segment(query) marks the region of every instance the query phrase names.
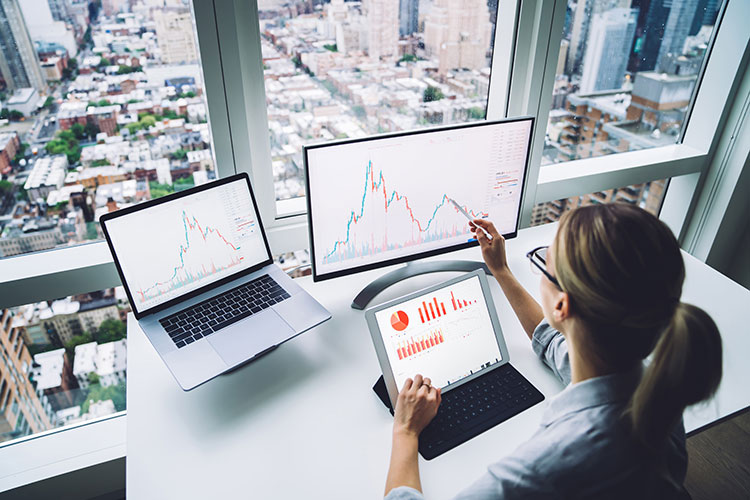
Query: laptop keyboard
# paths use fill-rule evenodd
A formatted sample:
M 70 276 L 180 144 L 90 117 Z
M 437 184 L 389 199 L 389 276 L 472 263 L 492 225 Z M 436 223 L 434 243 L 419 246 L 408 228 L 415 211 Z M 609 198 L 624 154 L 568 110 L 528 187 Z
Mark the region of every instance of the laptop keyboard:
M 543 396 L 536 388 L 508 363 L 485 374 L 444 394 L 436 416 L 420 435 L 419 445 L 420 451 L 426 459 L 431 459 L 453 448 L 543 400 Z
M 209 335 L 225 327 L 250 316 L 290 297 L 288 293 L 272 278 L 268 275 L 265 275 L 230 290 L 222 294 L 180 311 L 159 321 L 179 349 L 193 342 Z

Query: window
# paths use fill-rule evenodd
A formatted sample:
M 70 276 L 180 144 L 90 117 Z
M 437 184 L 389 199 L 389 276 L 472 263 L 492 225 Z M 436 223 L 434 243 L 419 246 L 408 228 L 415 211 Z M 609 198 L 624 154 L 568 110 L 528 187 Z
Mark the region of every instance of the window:
M 126 371 L 127 349 L 125 317 L 130 310 L 124 290 L 120 287 L 35 303 L 2 310 L 2 323 L 7 325 L 0 333 L 4 365 L 0 373 L 3 390 L 17 394 L 10 411 L 0 410 L 0 442 L 6 441 L 51 429 L 103 417 L 126 409 Z M 20 349 L 10 350 L 14 342 L 19 342 Z
M 206 182 L 216 177 L 202 73 L 190 6 L 182 1 L 159 2 L 130 8 L 136 2 L 61 2 L 52 10 L 46 1 L 32 2 L 11 0 L 0 13 L 0 21 L 20 19 L 25 22 L 0 22 L 3 38 L 15 41 L 4 46 L 2 57 L 12 63 L 8 74 L 2 75 L 0 143 L 0 258 L 102 239 L 98 221 L 101 214 Z
M 275 198 L 281 200 L 304 196 L 305 185 L 301 151 L 304 144 L 484 119 L 487 111 L 497 0 L 373 0 L 369 2 L 280 2 L 260 0 L 258 6 Z
M 531 221 L 531 227 L 557 221 L 566 212 L 580 206 L 617 202 L 623 202 L 638 205 L 654 215 L 658 216 L 666 191 L 666 181 L 658 180 L 631 186 L 606 190 L 584 195 L 571 197 L 538 204 L 533 209 Z
M 568 2 L 560 47 L 557 59 L 551 109 L 547 125 L 542 165 L 675 144 L 681 140 L 681 135 L 722 2 L 717 0 L 632 1 L 610 0 L 581 0 L 576 3 Z

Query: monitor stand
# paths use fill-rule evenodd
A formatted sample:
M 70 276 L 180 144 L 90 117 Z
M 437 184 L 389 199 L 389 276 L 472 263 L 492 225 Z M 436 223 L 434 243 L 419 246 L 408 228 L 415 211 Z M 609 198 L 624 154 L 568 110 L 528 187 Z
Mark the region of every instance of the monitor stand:
M 407 262 L 405 266 L 390 272 L 378 278 L 365 287 L 354 299 L 351 305 L 352 308 L 360 310 L 364 309 L 373 298 L 388 287 L 404 279 L 418 275 L 436 272 L 470 272 L 478 269 L 482 269 L 488 274 L 492 274 L 485 263 L 476 261 L 456 260 L 448 260 L 446 261 L 422 262 Z

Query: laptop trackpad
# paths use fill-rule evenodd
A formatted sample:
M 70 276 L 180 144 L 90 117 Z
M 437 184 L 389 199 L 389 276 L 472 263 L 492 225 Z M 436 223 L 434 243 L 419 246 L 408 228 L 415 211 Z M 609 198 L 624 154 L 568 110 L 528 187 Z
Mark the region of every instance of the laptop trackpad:
M 274 310 L 268 309 L 250 317 L 248 320 L 240 322 L 223 329 L 207 339 L 225 362 L 230 366 L 246 361 L 263 350 L 276 345 L 291 337 L 295 332 Z

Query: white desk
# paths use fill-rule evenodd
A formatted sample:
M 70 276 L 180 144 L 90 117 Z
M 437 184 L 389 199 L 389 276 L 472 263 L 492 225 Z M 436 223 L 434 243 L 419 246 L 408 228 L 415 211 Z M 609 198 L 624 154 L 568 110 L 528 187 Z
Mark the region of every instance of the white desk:
M 319 283 L 303 278 L 298 281 L 332 313 L 334 318 L 232 374 L 222 376 L 186 394 L 178 386 L 132 317 L 128 321 L 127 470 L 127 495 L 133 499 L 170 498 L 381 498 L 388 464 L 392 418 L 371 389 L 380 372 L 362 311 L 350 309 L 351 298 L 384 269 Z M 750 340 L 744 318 L 750 305 L 750 292 L 686 254 L 687 278 L 682 300 L 699 304 L 713 316 L 724 336 L 724 378 L 716 401 L 697 411 L 688 411 L 684 420 L 689 431 L 750 405 L 750 366 L 747 362 Z M 428 498 L 449 498 L 478 477 L 488 464 L 509 453 L 536 430 L 545 401 L 430 462 L 420 459 L 423 488 Z M 513 364 L 549 399 L 563 388 L 534 355 L 527 338 L 496 282 L 491 279 L 493 294 Z M 525 254 L 529 249 L 551 242 L 556 224 L 524 230 L 507 244 L 510 266 L 522 284 L 538 297 L 539 277 L 531 272 Z M 378 303 L 455 276 L 453 272 L 415 277 L 395 285 L 376 298 Z M 439 258 L 481 259 L 479 248 L 473 248 Z

